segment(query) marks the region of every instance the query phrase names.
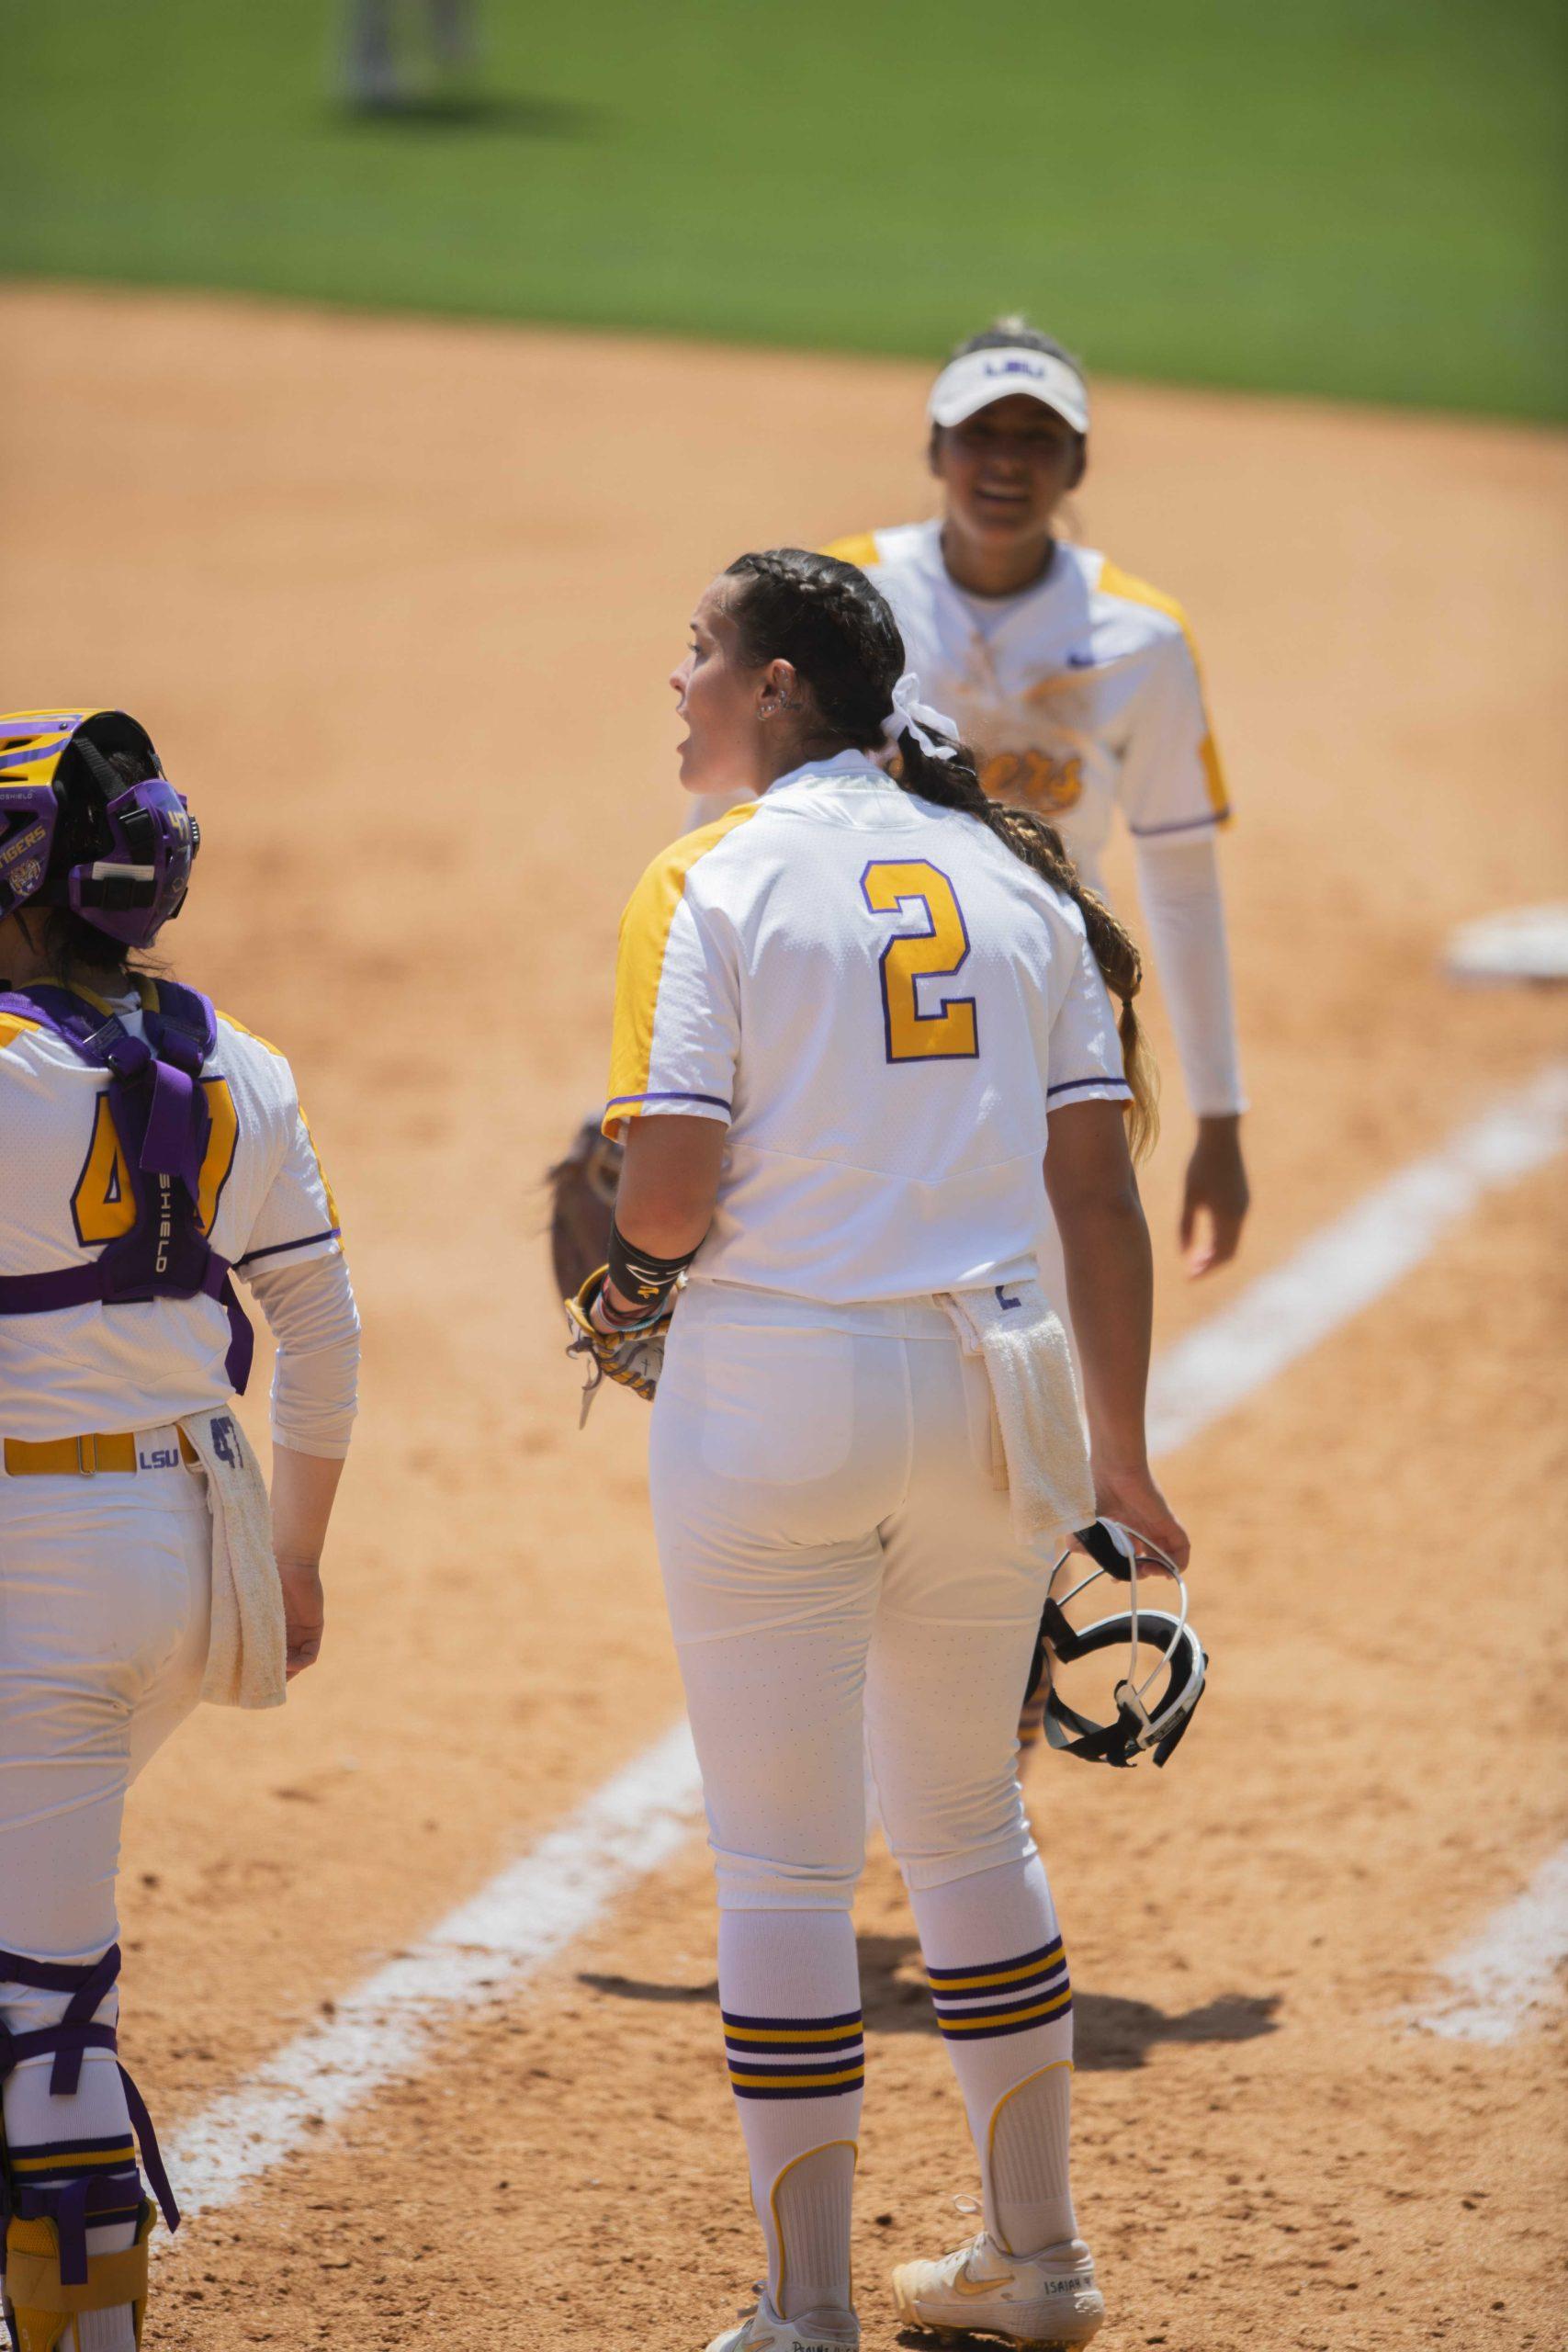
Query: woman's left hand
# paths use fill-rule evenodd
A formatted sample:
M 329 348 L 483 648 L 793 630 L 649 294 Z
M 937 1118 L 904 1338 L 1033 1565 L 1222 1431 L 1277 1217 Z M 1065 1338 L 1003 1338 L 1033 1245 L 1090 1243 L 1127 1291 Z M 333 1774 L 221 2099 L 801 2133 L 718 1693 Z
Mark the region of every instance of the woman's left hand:
M 1251 1198 L 1241 1148 L 1239 1114 L 1200 1118 L 1197 1137 L 1187 1169 L 1179 1238 L 1189 1278 L 1198 1279 L 1235 1257 Z

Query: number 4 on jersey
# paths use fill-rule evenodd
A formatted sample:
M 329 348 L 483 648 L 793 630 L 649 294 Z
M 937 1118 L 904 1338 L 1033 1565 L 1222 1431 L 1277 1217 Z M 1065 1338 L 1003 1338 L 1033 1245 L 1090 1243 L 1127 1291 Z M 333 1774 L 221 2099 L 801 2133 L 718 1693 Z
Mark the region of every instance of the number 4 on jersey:
M 78 1240 L 85 1245 L 105 1244 L 131 1230 L 135 1217 L 134 1194 L 106 1092 L 97 1097 L 91 1144 L 71 1203 Z M 232 1164 L 237 1136 L 237 1114 L 226 1079 L 214 1078 L 202 1080 L 211 1117 L 210 1132 L 199 1175 L 198 1219 L 203 1234 L 210 1233 L 219 1200 Z
M 975 1057 L 977 1053 L 977 1020 L 974 998 L 946 1000 L 937 1012 L 921 1012 L 918 983 L 953 978 L 969 956 L 970 944 L 964 921 L 950 880 L 929 861 L 873 862 L 862 876 L 863 897 L 874 914 L 923 912 L 924 928 L 891 938 L 880 959 L 886 1058 L 891 1062 Z

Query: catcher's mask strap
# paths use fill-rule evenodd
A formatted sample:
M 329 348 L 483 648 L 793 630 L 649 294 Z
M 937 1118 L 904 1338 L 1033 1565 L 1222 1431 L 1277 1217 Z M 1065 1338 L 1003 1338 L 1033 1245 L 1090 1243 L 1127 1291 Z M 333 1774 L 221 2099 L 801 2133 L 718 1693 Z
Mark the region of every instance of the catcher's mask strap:
M 1097 1520 L 1088 1527 L 1076 1532 L 1076 1540 L 1100 1568 L 1120 1581 L 1130 1581 L 1133 1571 L 1133 1561 L 1117 1544 L 1114 1538 L 1103 1521 Z
M 1089 1760 L 1101 1760 L 1120 1769 L 1130 1766 L 1139 1752 L 1140 1725 L 1136 1717 L 1126 1708 L 1120 1709 L 1114 1723 L 1099 1727 L 1050 1693 L 1045 1702 L 1045 1734 L 1050 1746 Z

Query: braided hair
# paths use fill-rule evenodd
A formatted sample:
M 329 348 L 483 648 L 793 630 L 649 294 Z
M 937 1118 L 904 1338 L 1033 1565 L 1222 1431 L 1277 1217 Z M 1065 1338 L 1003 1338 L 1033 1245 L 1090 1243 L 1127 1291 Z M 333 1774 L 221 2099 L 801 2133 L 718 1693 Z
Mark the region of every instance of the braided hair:
M 809 699 L 822 736 L 840 746 L 879 752 L 895 686 L 906 665 L 905 645 L 888 603 L 863 571 L 840 560 L 794 548 L 743 554 L 727 569 L 738 584 L 729 603 L 743 662 L 758 669 L 777 659 L 790 662 Z M 1095 893 L 1084 887 L 1057 831 L 1033 812 L 995 802 L 984 792 L 971 750 L 959 744 L 953 759 L 936 758 L 908 728 L 898 737 L 897 783 L 929 803 L 969 815 L 991 831 L 1010 852 L 1078 906 L 1105 985 L 1120 1003 L 1119 1032 L 1132 1102 L 1128 1113 L 1129 1142 L 1135 1159 L 1146 1154 L 1157 1134 L 1156 1076 L 1133 1002 L 1142 984 L 1142 958 L 1132 936 Z

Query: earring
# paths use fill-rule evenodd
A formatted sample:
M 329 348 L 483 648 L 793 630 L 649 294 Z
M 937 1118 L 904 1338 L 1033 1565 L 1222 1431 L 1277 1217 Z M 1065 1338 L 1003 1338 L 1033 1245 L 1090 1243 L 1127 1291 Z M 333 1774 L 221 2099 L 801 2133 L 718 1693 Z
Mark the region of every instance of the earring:
M 789 710 L 794 707 L 793 700 L 788 695 L 781 694 L 773 704 L 765 707 L 761 716 L 770 717 L 776 713 Z

